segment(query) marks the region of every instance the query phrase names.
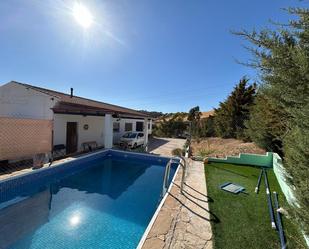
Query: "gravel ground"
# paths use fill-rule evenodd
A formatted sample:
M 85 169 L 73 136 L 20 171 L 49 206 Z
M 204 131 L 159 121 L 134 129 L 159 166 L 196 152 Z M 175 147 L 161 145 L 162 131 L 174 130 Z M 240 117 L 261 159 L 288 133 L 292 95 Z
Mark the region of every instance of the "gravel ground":
M 203 155 L 201 156 L 222 157 L 234 155 L 238 155 L 240 153 L 266 154 L 265 150 L 260 148 L 252 142 L 244 142 L 240 140 L 232 139 L 227 139 L 212 137 L 214 138 L 208 138 L 197 140 L 193 140 L 191 144 L 192 148 L 192 152 L 194 156 Z

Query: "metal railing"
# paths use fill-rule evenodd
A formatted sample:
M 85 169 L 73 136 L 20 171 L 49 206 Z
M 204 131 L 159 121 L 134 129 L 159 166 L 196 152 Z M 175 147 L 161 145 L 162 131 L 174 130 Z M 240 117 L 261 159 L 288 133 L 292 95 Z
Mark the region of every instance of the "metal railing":
M 179 157 L 173 158 L 170 159 L 167 164 L 165 168 L 164 179 L 163 177 L 162 193 L 162 197 L 166 194 L 168 187 L 168 182 L 170 174 L 170 170 L 172 163 L 177 163 L 183 168 L 181 181 L 180 187 L 180 191 L 182 195 L 183 193 L 183 187 L 185 179 L 186 173 L 187 163 L 186 165 L 186 160 L 184 157 L 180 156 Z M 175 159 L 179 159 L 179 163 L 178 161 L 175 161 Z
M 180 167 L 181 165 L 183 169 L 182 174 L 180 189 L 182 195 L 183 193 L 183 187 L 185 179 L 187 166 L 186 159 L 184 157 L 180 156 L 178 157 L 181 161 L 179 163 Z
M 171 165 L 172 163 L 172 159 L 170 159 L 167 164 L 165 168 L 165 171 L 163 179 L 162 192 L 162 197 L 166 194 L 168 186 L 168 182 L 169 178 Z

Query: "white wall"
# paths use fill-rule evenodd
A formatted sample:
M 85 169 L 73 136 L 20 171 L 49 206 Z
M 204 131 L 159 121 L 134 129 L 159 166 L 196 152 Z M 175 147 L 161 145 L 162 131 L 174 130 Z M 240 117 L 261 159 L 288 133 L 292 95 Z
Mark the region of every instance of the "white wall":
M 62 144 L 66 145 L 66 130 L 67 122 L 77 122 L 78 130 L 78 151 L 83 150 L 81 145 L 83 142 L 96 141 L 99 146 L 104 146 L 104 117 L 98 116 L 87 116 L 85 117 L 81 115 L 56 114 L 54 115 L 54 139 L 53 143 L 54 145 L 58 144 Z M 113 118 L 113 122 L 119 122 L 120 124 L 120 132 L 113 132 L 113 142 L 118 143 L 120 138 L 125 132 L 125 123 L 132 123 L 133 131 L 136 131 L 136 122 L 144 122 L 143 118 L 142 120 L 133 119 L 121 119 L 117 121 L 117 118 Z M 89 127 L 88 130 L 84 130 L 83 125 L 88 124 Z
M 114 132 L 113 135 L 113 141 L 114 143 L 118 143 L 120 139 L 121 136 L 126 132 L 125 129 L 125 123 L 132 123 L 132 131 L 136 131 L 136 122 L 143 122 L 144 124 L 144 119 L 133 119 L 121 118 L 119 121 L 116 117 L 115 119 L 114 117 L 113 122 L 117 122 L 120 123 L 120 131 L 118 132 Z M 152 129 L 151 125 L 149 131 L 148 129 L 148 134 L 151 134 L 152 130 Z M 149 121 L 148 122 L 149 124 Z
M 148 134 L 152 134 L 152 127 L 153 123 L 152 120 L 149 120 L 148 123 L 149 125 Z
M 45 94 L 25 87 L 16 83 L 11 82 L 0 87 L 0 116 L 20 118 L 43 119 L 52 120 L 53 116 L 53 111 L 49 108 L 52 108 L 57 101 L 57 99 Z
M 75 115 L 53 114 L 52 107 L 57 103 L 58 99 L 43 93 L 36 91 L 32 89 L 28 89 L 24 86 L 13 82 L 0 86 L 0 116 L 20 118 L 43 119 L 52 120 L 54 117 L 54 144 L 66 144 L 66 122 L 78 122 L 78 150 L 80 150 L 82 142 L 95 141 L 100 145 L 104 145 L 104 117 Z M 113 135 L 114 144 L 118 142 L 120 138 L 125 132 L 125 122 L 132 123 L 133 127 L 133 131 L 136 131 L 136 122 L 144 122 L 144 119 L 127 119 L 121 118 L 119 122 L 120 124 L 120 132 L 115 132 Z M 90 129 L 86 130 L 83 129 L 84 124 L 88 124 Z M 113 118 L 113 122 L 117 122 L 117 119 Z M 149 128 L 149 135 L 153 131 Z
M 104 117 L 98 116 L 88 116 L 76 115 L 58 114 L 54 114 L 54 138 L 53 145 L 62 144 L 66 145 L 66 132 L 67 122 L 77 122 L 78 132 L 78 151 L 82 150 L 82 143 L 85 142 L 96 141 L 99 146 L 104 146 Z M 87 131 L 83 128 L 86 123 L 89 127 Z

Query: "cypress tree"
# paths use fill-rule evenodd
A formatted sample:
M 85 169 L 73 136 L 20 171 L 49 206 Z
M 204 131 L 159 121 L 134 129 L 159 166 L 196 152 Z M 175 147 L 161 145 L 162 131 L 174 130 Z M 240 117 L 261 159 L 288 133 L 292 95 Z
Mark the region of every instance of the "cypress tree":
M 283 156 L 282 140 L 287 131 L 286 124 L 286 115 L 285 111 L 277 107 L 276 103 L 274 103 L 267 93 L 267 89 L 260 88 L 258 92 L 253 105 L 250 110 L 250 118 L 245 123 L 246 128 L 247 126 L 246 134 L 249 138 L 262 148 L 264 148 L 268 151 L 276 152 L 281 156 Z
M 214 123 L 215 123 L 216 134 L 221 137 L 228 138 L 234 138 L 245 139 L 246 137 L 245 128 L 245 121 L 249 119 L 250 108 L 253 104 L 255 96 L 256 90 L 256 85 L 254 84 L 247 86 L 249 80 L 244 77 L 240 81 L 225 101 L 219 104 L 219 108 L 215 109 Z
M 297 21 L 291 21 L 288 25 L 282 26 L 278 26 L 276 30 L 264 30 L 260 32 L 250 32 L 244 31 L 236 33 L 249 41 L 253 46 L 249 49 L 253 54 L 253 60 L 246 64 L 257 69 L 260 73 L 263 88 L 268 90 L 261 91 L 261 96 L 252 110 L 251 119 L 248 123 L 249 133 L 252 139 L 258 143 L 264 143 L 266 148 L 270 146 L 276 151 L 278 149 L 282 151 L 284 167 L 285 167 L 290 184 L 295 191 L 297 203 L 293 208 L 297 223 L 301 225 L 305 233 L 309 236 L 309 141 L 309 9 L 288 9 L 289 13 L 298 15 Z M 275 146 L 274 145 L 274 137 L 280 142 Z M 270 107 L 266 105 L 270 102 Z M 274 148 L 278 145 L 280 148 Z

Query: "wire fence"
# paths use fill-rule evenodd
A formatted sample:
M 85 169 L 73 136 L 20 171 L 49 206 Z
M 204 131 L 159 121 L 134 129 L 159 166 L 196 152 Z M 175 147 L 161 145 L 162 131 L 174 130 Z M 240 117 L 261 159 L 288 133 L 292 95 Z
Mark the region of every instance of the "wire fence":
M 22 118 L 0 117 L 0 172 L 1 174 L 13 172 L 17 169 L 24 169 L 32 166 L 35 167 L 46 161 L 49 157 L 52 150 L 52 127 L 53 125 L 51 120 L 28 119 Z
M 14 175 L 21 171 L 25 171 L 31 169 L 37 169 L 43 166 L 50 166 L 54 161 L 69 157 L 77 157 L 83 154 L 95 151 L 104 148 L 103 146 L 94 141 L 83 142 L 72 153 L 65 144 L 54 144 L 53 137 L 53 120 L 34 119 L 15 117 L 1 117 L 0 119 L 0 180 L 6 178 L 2 175 Z M 123 145 L 115 145 L 116 149 L 146 153 L 148 145 L 132 148 L 125 144 Z

